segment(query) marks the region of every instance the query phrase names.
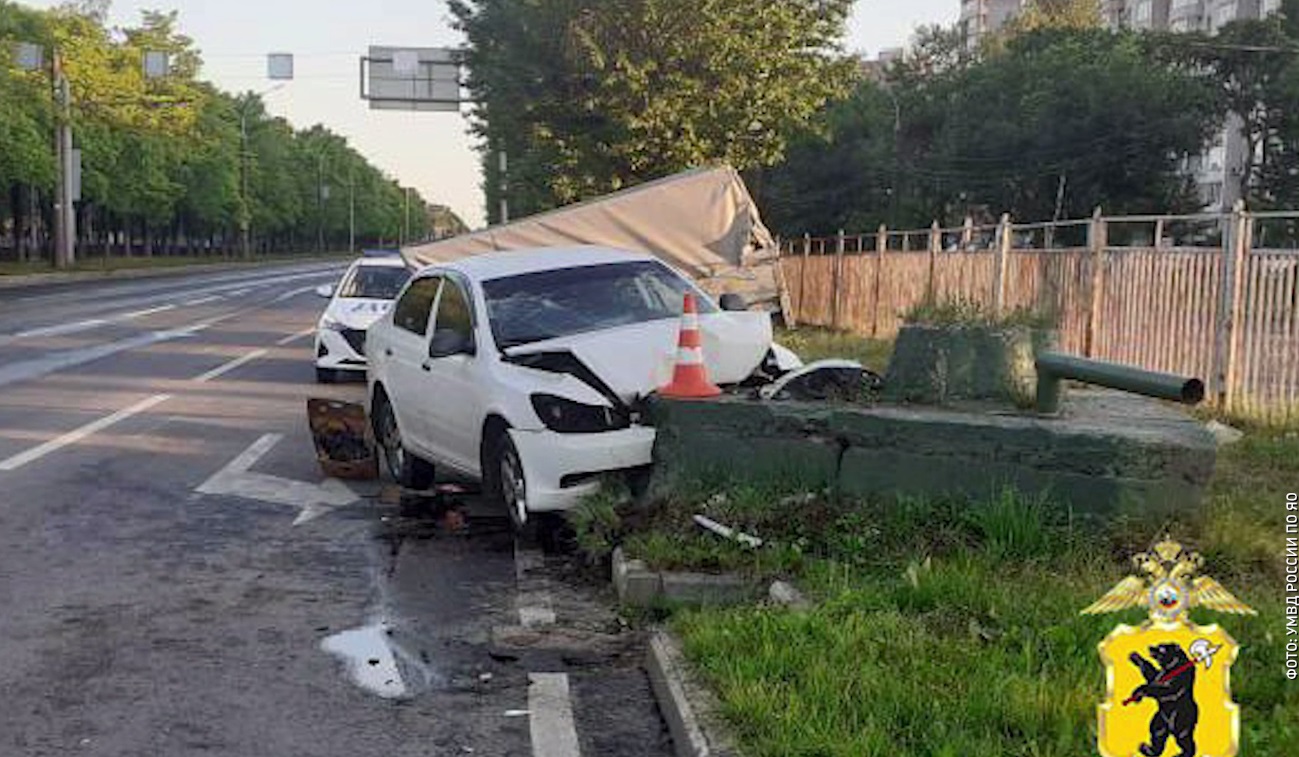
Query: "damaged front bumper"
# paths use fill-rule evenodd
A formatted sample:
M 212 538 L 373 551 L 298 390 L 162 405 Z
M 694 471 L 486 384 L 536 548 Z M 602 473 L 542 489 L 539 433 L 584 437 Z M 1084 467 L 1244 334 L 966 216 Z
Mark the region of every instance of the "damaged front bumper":
M 625 429 L 591 434 L 561 434 L 549 431 L 532 431 L 512 429 L 509 433 L 519 454 L 527 483 L 528 508 L 540 512 L 568 510 L 583 497 L 597 490 L 600 485 L 598 478 L 601 474 L 617 472 L 650 465 L 656 430 L 645 426 L 633 426 Z

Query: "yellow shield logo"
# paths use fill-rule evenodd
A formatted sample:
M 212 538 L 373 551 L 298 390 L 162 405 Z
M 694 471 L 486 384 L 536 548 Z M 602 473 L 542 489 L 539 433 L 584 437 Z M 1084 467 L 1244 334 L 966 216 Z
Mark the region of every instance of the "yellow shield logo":
M 1230 670 L 1240 649 L 1236 642 L 1219 626 L 1197 626 L 1186 617 L 1192 606 L 1239 614 L 1255 614 L 1211 577 L 1194 575 L 1203 562 L 1198 554 L 1184 551 L 1179 544 L 1166 539 L 1133 560 L 1145 576 L 1128 576 L 1083 613 L 1113 612 L 1135 606 L 1147 607 L 1150 617 L 1141 627 L 1119 625 L 1098 647 L 1107 672 L 1106 700 L 1098 706 L 1098 747 L 1102 757 L 1234 757 L 1239 751 L 1239 710 L 1230 695 Z

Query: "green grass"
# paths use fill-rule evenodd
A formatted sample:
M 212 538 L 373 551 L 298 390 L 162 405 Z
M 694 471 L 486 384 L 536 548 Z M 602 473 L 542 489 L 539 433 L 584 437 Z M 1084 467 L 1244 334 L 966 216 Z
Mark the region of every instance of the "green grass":
M 1056 319 L 1053 315 L 1026 308 L 1018 308 L 1002 314 L 995 313 L 985 304 L 968 299 L 956 298 L 941 301 L 925 300 L 906 311 L 903 316 L 904 322 L 936 326 L 1025 327 L 1037 329 L 1054 328 Z
M 74 266 L 64 269 L 56 269 L 47 261 L 21 263 L 14 261 L 0 261 L 0 276 L 16 276 L 36 274 L 116 271 L 172 268 L 201 265 L 245 263 L 251 265 L 260 263 L 285 262 L 300 260 L 329 259 L 350 257 L 350 253 L 328 253 L 324 255 L 313 254 L 260 256 L 250 261 L 244 261 L 237 257 L 207 256 L 166 256 L 122 258 L 82 257 Z
M 892 353 L 893 345 L 892 340 L 873 340 L 848 333 L 809 327 L 793 329 L 780 329 L 775 335 L 775 341 L 798 354 L 806 362 L 828 358 L 841 358 L 855 360 L 882 374 Z
M 632 537 L 628 549 L 663 565 L 711 565 L 795 577 L 817 604 L 804 613 L 768 607 L 678 610 L 672 619 L 690 657 L 719 694 L 744 754 L 754 757 L 797 755 L 1012 755 L 1054 757 L 1095 754 L 1095 706 L 1103 695 L 1104 675 L 1095 646 L 1117 622 L 1140 623 L 1140 609 L 1116 616 L 1084 617 L 1077 613 L 1129 572 L 1128 549 L 1157 535 L 1084 531 L 1061 507 L 1008 492 L 983 503 L 906 499 L 891 503 L 844 503 L 822 496 L 778 505 L 780 492 L 742 491 L 720 498 L 703 487 L 675 507 L 675 526 L 657 522 L 654 535 Z M 1290 756 L 1299 737 L 1299 687 L 1284 678 L 1282 502 L 1299 481 L 1299 438 L 1291 431 L 1256 431 L 1222 453 L 1203 523 L 1175 536 L 1206 554 L 1206 570 L 1261 613 L 1255 619 L 1196 612 L 1201 623 L 1222 621 L 1245 648 L 1233 671 L 1233 692 L 1242 709 L 1242 755 Z M 693 532 L 678 519 L 688 509 L 702 510 L 770 539 L 777 546 L 765 557 Z

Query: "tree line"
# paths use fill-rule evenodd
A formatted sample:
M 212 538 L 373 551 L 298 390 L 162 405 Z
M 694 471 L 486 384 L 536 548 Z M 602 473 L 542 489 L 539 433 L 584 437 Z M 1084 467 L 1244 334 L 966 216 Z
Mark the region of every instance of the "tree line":
M 319 125 L 300 130 L 267 112 L 261 97 L 254 93 L 228 94 L 200 77 L 201 58 L 192 41 L 180 32 L 177 13 L 143 12 L 139 25 L 114 30 L 106 23 L 107 1 L 97 0 L 41 11 L 0 0 L 0 231 L 0 256 L 26 261 L 51 260 L 56 162 L 53 146 L 58 113 L 52 93 L 50 62 L 57 52 L 71 92 L 70 118 L 76 146 L 82 153 L 81 201 L 76 205 L 79 256 L 240 254 L 246 228 L 249 250 L 255 254 L 346 249 L 353 231 L 357 245 L 393 244 L 408 232 L 413 240 L 429 233 L 429 206 L 416 192 L 407 190 L 370 163 L 342 137 Z M 28 70 L 18 64 L 16 44 L 36 43 L 44 49 L 44 70 Z M 147 79 L 143 69 L 145 51 L 167 52 L 170 64 L 166 77 Z
M 505 197 L 516 215 L 556 207 L 705 163 L 725 160 L 743 171 L 769 225 L 785 235 L 855 229 L 928 226 L 933 219 L 955 224 L 968 215 L 989 219 L 1005 212 L 1031 220 L 1087 217 L 1097 205 L 1111 213 L 1192 212 L 1206 205 L 1187 169 L 1230 123 L 1243 124 L 1248 159 L 1242 176 L 1229 176 L 1252 208 L 1299 207 L 1299 44 L 1299 0 L 1286 0 L 1280 12 L 1263 19 L 1230 22 L 1216 33 L 1161 33 L 1106 29 L 1094 0 L 1037 0 L 1002 32 L 971 46 L 960 27 L 921 27 L 905 55 L 886 66 L 869 66 L 842 49 L 852 0 L 453 0 L 452 12 L 468 39 L 467 57 L 490 216 Z

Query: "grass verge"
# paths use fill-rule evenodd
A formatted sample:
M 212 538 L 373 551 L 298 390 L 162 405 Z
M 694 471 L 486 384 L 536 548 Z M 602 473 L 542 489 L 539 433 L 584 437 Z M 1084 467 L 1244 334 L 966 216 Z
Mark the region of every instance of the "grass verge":
M 1095 754 L 1095 708 L 1104 693 L 1104 674 L 1095 646 L 1117 622 L 1140 623 L 1145 614 L 1137 609 L 1118 616 L 1084 617 L 1077 614 L 1129 572 L 1128 551 L 1159 534 L 1084 531 L 1053 503 L 1006 493 L 987 502 L 904 500 L 888 503 L 845 503 L 828 496 L 701 486 L 625 537 L 629 553 L 661 567 L 719 568 L 795 578 L 816 603 L 805 613 L 771 607 L 677 610 L 671 621 L 693 662 L 717 690 L 744 754 L 752 757 L 799 755 L 1011 755 L 1057 757 Z M 1203 523 L 1176 537 L 1205 554 L 1207 571 L 1261 613 L 1255 618 L 1228 617 L 1225 624 L 1245 649 L 1233 670 L 1233 692 L 1242 709 L 1242 755 L 1291 756 L 1299 739 L 1299 687 L 1284 678 L 1283 528 L 1285 494 L 1299 485 L 1299 440 L 1293 432 L 1253 431 L 1240 443 L 1223 451 Z M 765 537 L 774 547 L 753 551 L 700 533 L 687 523 L 693 510 Z M 1200 623 L 1219 622 L 1215 612 L 1195 612 Z
M 809 327 L 794 329 L 779 329 L 775 335 L 775 341 L 796 353 L 806 362 L 828 358 L 841 358 L 855 360 L 879 373 L 884 373 L 893 349 L 893 340 L 873 340 L 849 333 Z

